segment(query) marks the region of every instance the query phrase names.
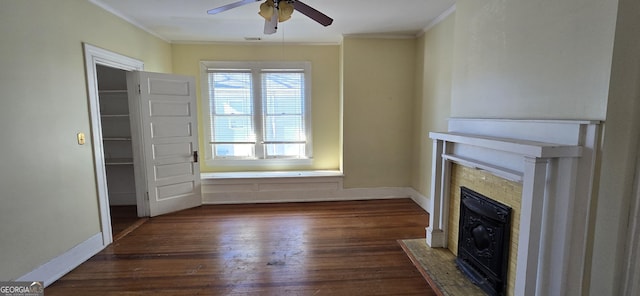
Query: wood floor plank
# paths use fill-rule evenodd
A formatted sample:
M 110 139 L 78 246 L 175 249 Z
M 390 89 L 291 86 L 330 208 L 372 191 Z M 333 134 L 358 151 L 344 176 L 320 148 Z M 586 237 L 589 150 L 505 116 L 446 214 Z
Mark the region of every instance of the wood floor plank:
M 424 236 L 424 230 L 428 223 L 428 215 L 409 199 L 364 201 L 239 205 L 210 205 L 152 218 L 47 288 L 46 295 L 436 295 L 397 243 L 398 239 L 419 238 Z
M 110 206 L 110 211 L 113 240 L 115 241 L 119 240 L 121 237 L 125 236 L 140 225 L 145 222 L 147 218 L 141 218 L 137 216 L 137 206 Z

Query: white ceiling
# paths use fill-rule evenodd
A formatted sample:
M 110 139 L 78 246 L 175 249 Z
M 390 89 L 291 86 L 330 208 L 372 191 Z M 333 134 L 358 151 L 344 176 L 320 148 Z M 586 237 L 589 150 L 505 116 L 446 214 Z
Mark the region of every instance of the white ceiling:
M 263 40 L 254 42 L 322 43 L 340 43 L 344 35 L 396 36 L 400 37 L 415 36 L 421 32 L 435 19 L 454 5 L 454 0 L 303 0 L 304 3 L 320 11 L 334 19 L 333 24 L 327 27 L 322 26 L 299 12 L 295 12 L 290 20 L 279 24 L 277 33 L 272 35 L 263 35 L 264 19 L 258 14 L 260 2 L 251 3 L 216 15 L 207 15 L 207 10 L 235 2 L 239 0 L 89 0 L 153 34 L 173 43 L 190 42 L 247 42 L 244 37 L 259 37 Z

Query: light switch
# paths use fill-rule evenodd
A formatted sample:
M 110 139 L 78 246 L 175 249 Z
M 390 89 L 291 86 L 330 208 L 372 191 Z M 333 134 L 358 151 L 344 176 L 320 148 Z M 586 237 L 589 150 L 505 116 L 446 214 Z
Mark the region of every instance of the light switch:
M 81 132 L 77 134 L 77 140 L 79 145 L 84 145 L 85 143 L 85 134 Z

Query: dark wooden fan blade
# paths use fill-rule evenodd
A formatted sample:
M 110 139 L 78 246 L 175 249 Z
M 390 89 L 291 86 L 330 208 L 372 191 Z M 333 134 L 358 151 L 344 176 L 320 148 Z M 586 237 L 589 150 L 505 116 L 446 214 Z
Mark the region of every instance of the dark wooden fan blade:
M 207 11 L 207 13 L 212 15 L 215 14 L 219 13 L 241 6 L 251 3 L 261 1 L 259 0 L 242 0 L 237 2 L 229 4 L 216 8 Z
M 317 10 L 307 5 L 300 1 L 296 0 L 294 3 L 294 9 L 321 24 L 324 26 L 328 26 L 332 24 L 333 20 L 333 19 L 324 14 Z

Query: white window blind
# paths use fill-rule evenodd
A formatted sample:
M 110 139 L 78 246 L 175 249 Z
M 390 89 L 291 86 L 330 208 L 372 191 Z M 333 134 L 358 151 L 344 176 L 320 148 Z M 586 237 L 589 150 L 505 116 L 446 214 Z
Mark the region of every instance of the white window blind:
M 245 63 L 247 67 L 228 67 L 243 64 L 240 62 L 231 62 L 215 67 L 219 64 L 207 65 L 206 71 L 207 85 L 207 116 L 208 120 L 206 124 L 209 148 L 207 158 L 211 160 L 248 160 L 307 159 L 311 158 L 309 96 L 308 83 L 309 67 L 286 67 L 269 64 L 267 68 L 265 63 Z
M 304 74 L 302 70 L 279 71 L 271 70 L 262 71 L 263 95 L 263 114 L 264 120 L 263 139 L 265 153 L 265 157 L 269 158 L 276 157 L 298 157 L 305 156 L 306 136 L 305 121 L 304 78 Z
M 212 136 L 209 143 L 213 145 L 213 158 L 234 158 L 253 157 L 255 153 L 254 148 L 256 140 L 254 125 L 254 110 L 251 75 L 251 71 L 247 70 L 243 71 L 212 71 L 208 76 L 211 119 L 209 125 Z

